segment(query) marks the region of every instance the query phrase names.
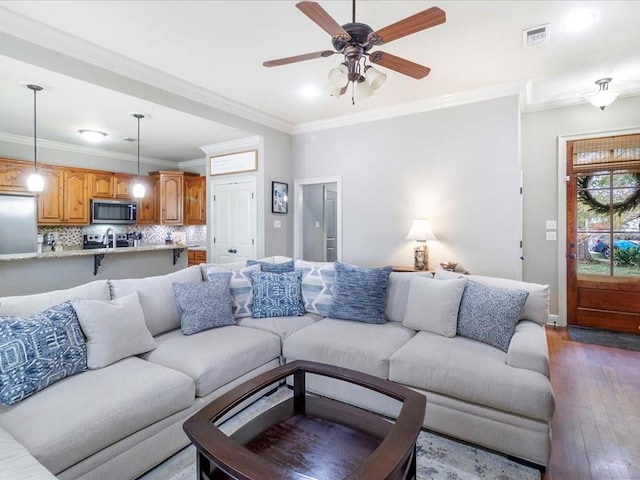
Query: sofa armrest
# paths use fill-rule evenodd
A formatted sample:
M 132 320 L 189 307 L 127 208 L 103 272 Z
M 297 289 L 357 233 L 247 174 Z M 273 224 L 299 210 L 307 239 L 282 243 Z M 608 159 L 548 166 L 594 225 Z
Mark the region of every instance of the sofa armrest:
M 0 428 L 0 477 L 9 479 L 34 480 L 54 480 L 57 478 L 52 474 L 42 465 L 17 441 L 8 433 Z
M 544 327 L 532 321 L 523 320 L 517 324 L 515 333 L 512 338 L 507 353 L 506 362 L 509 366 L 531 370 L 541 373 L 548 378 L 550 377 L 550 367 L 547 341 Z

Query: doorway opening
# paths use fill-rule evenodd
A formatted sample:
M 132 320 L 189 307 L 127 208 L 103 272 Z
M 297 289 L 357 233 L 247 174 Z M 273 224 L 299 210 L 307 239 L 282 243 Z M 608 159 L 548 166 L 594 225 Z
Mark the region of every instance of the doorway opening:
M 320 262 L 333 262 L 341 260 L 341 187 L 339 178 L 331 177 L 331 178 L 295 181 L 295 194 L 296 202 L 294 232 L 294 256 L 304 260 Z

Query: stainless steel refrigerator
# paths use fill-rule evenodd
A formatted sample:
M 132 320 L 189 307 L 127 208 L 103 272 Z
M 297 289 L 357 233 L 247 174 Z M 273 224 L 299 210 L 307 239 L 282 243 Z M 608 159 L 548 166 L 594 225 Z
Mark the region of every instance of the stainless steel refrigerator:
M 25 253 L 36 252 L 37 236 L 37 205 L 35 196 L 11 195 L 4 195 L 0 194 L 0 254 Z

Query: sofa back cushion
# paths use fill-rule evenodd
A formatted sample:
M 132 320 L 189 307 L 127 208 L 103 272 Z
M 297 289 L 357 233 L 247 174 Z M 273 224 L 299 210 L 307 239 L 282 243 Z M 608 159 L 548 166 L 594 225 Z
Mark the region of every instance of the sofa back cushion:
M 137 279 L 127 279 L 109 280 L 112 298 L 116 299 L 130 294 L 137 291 L 149 332 L 154 336 L 172 330 L 180 328 L 181 324 L 181 317 L 172 284 L 173 282 L 186 283 L 197 283 L 203 281 L 199 264 L 184 269 L 164 275 Z
M 546 285 L 503 278 L 474 275 L 462 275 L 458 273 L 441 270 L 436 270 L 435 279 L 441 279 L 464 278 L 468 280 L 474 281 L 486 286 L 505 288 L 515 290 L 522 290 L 528 292 L 528 296 L 520 315 L 520 320 L 530 320 L 544 326 L 548 323 L 549 315 L 549 308 L 550 286 Z
M 28 317 L 51 307 L 70 300 L 81 299 L 110 300 L 109 286 L 107 280 L 98 280 L 68 289 L 52 291 L 43 293 L 19 296 L 4 297 L 0 298 L 0 315 L 7 316 L 13 316 Z
M 239 267 L 238 268 L 228 269 L 228 265 L 237 265 L 235 264 L 221 264 L 219 265 L 212 265 L 208 268 L 205 280 L 208 281 L 219 273 L 224 272 L 231 272 L 232 274 L 230 281 L 230 291 L 232 303 L 232 311 L 235 318 L 243 318 L 252 316 L 251 308 L 253 301 L 253 292 L 251 284 L 250 276 L 252 272 L 260 272 L 261 270 L 259 265 Z
M 432 274 L 428 272 L 392 272 L 389 277 L 389 281 L 385 314 L 388 320 L 398 322 L 403 322 L 405 317 L 411 280 L 414 276 L 418 276 L 432 278 Z

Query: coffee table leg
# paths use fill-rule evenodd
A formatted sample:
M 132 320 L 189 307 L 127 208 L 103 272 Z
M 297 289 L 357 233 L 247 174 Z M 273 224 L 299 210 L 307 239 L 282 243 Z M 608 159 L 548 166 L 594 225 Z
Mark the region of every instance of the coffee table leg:
M 415 444 L 414 443 L 413 451 L 409 473 L 408 478 L 416 480 L 417 478 L 417 448 Z
M 300 370 L 293 373 L 294 379 L 294 412 L 297 414 L 303 414 L 306 410 L 305 399 L 306 401 L 306 393 L 305 374 L 306 372 Z
M 197 472 L 197 479 L 200 480 L 209 479 L 211 474 L 211 463 L 208 458 L 198 451 L 197 454 L 197 464 L 196 468 Z

